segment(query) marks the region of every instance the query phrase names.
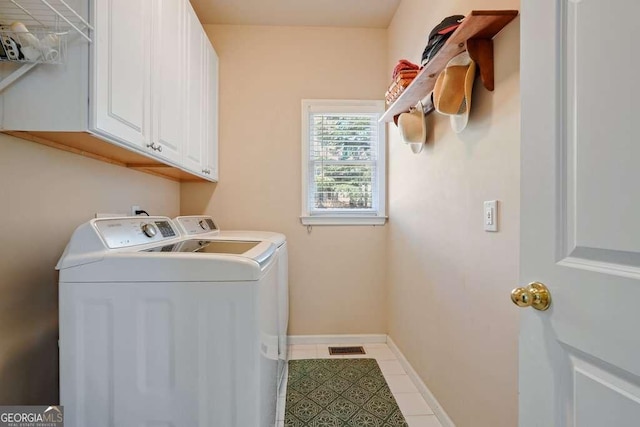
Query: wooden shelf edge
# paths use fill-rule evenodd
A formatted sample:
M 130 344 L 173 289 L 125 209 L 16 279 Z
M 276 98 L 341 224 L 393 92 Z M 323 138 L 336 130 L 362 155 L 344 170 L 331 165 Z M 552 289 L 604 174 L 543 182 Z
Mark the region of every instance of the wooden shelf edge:
M 113 145 L 85 132 L 36 132 L 0 130 L 2 133 L 32 142 L 118 166 L 138 171 L 177 182 L 213 182 L 204 178 L 174 166 L 165 164 L 155 160 L 130 151 L 125 148 Z
M 518 15 L 518 10 L 472 10 L 469 15 L 470 16 L 497 16 L 501 15 L 506 16 L 512 16 L 514 17 Z
M 394 116 L 407 111 L 421 100 L 429 95 L 433 89 L 438 76 L 452 58 L 468 49 L 471 56 L 477 63 L 483 83 L 488 90 L 493 90 L 493 44 L 492 39 L 508 24 L 519 15 L 517 10 L 473 10 L 467 15 L 462 23 L 432 60 L 423 68 L 411 83 L 403 92 L 387 109 L 384 115 L 380 118 L 380 122 L 391 122 Z

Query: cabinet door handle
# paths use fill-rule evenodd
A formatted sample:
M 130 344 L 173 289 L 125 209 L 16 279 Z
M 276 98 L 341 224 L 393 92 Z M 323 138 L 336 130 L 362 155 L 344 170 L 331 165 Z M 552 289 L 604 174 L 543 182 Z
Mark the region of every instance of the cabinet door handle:
M 146 144 L 146 147 L 150 148 L 155 151 L 162 152 L 162 146 L 158 144 L 157 146 L 153 141 L 152 143 L 148 144 Z

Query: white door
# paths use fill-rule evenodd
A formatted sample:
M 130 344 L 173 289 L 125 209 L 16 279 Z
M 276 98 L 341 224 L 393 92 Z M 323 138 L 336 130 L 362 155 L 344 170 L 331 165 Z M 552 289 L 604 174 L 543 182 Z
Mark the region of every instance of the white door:
M 95 30 L 95 36 L 92 59 L 93 74 L 92 89 L 92 117 L 90 129 L 127 145 L 143 148 L 150 142 L 150 31 L 151 26 L 150 11 L 150 2 L 142 0 L 113 0 L 107 1 L 97 0 L 93 2 Z
M 185 0 L 166 0 L 152 2 L 153 13 L 151 87 L 153 133 L 152 138 L 153 145 L 148 148 L 156 155 L 167 159 L 180 164 L 181 156 L 182 142 L 184 138 L 184 121 L 186 117 L 184 109 L 185 65 L 184 39 L 185 35 L 184 26 Z
M 637 17 L 640 12 L 638 0 L 522 0 L 522 55 L 521 66 L 522 108 L 521 284 L 536 281 L 546 284 L 552 296 L 551 307 L 546 312 L 522 307 L 520 339 L 520 426 L 636 427 L 640 425 L 640 146 L 638 135 L 640 84 L 638 73 L 640 62 L 636 42 L 640 34 Z
M 203 150 L 206 133 L 204 126 L 204 114 L 206 106 L 205 83 L 205 47 L 205 35 L 196 15 L 191 6 L 187 4 L 186 18 L 187 38 L 186 48 L 187 56 L 186 62 L 187 66 L 187 88 L 186 92 L 187 128 L 185 133 L 184 160 L 185 167 L 199 174 L 203 174 L 204 154 Z
M 205 159 L 205 177 L 218 181 L 218 81 L 218 57 L 214 49 L 209 42 L 205 40 L 206 60 L 207 69 L 205 75 L 207 99 L 207 106 L 204 121 L 206 128 L 206 138 L 204 141 L 205 146 L 204 150 L 206 154 Z

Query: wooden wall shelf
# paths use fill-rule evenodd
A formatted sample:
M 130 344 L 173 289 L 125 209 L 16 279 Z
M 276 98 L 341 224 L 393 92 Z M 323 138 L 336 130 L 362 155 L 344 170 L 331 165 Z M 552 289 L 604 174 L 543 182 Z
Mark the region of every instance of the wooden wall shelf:
M 434 57 L 395 101 L 390 105 L 379 121 L 386 122 L 392 121 L 394 116 L 407 111 L 432 92 L 438 76 L 452 58 L 466 50 L 477 65 L 484 86 L 490 91 L 494 91 L 494 76 L 493 37 L 518 15 L 518 10 L 475 10 L 466 16 L 463 22 Z

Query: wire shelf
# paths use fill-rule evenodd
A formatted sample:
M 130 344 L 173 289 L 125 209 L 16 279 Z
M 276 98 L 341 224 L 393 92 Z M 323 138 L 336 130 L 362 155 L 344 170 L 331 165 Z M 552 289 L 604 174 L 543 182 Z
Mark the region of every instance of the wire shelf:
M 93 29 L 89 23 L 64 0 L 0 0 L 0 61 L 59 64 L 64 62 L 66 54 L 68 40 L 73 37 L 81 37 L 91 42 L 89 30 Z
M 19 32 L 7 30 L 0 28 L 0 61 L 5 61 L 27 63 L 38 63 L 59 64 L 63 63 L 66 56 L 68 33 L 53 32 L 36 28 L 32 29 L 28 32 Z

